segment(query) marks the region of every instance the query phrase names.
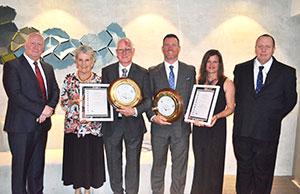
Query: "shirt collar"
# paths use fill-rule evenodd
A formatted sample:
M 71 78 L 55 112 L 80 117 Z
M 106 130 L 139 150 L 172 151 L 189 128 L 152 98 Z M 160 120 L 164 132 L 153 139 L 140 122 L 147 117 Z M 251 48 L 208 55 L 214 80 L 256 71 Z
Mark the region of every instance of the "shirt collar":
M 169 69 L 169 66 L 173 65 L 175 69 L 176 68 L 178 67 L 178 60 L 176 61 L 172 64 L 168 63 L 169 62 L 164 61 L 165 67 Z
M 128 73 L 131 67 L 132 63 L 131 63 L 127 66 L 126 67 L 124 66 L 119 62 L 119 69 L 124 69 L 125 67 L 128 71 Z
M 26 59 L 30 64 L 30 65 L 34 65 L 33 64 L 35 61 L 30 58 L 29 56 L 24 53 L 25 54 L 23 54 Z M 40 61 L 39 58 L 36 62 L 38 63 L 39 65 Z
M 254 63 L 254 68 L 257 68 L 258 70 L 259 66 L 264 66 L 264 67 L 263 71 L 268 72 L 271 67 L 271 66 L 273 62 L 273 57 L 271 57 L 265 64 L 261 64 L 257 59 L 256 57 Z

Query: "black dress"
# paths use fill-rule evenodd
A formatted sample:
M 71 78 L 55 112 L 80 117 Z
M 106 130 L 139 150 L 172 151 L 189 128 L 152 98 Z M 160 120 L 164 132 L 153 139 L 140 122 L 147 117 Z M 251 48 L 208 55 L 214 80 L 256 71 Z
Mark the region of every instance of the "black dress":
M 195 161 L 194 170 L 194 174 L 193 178 L 191 194 L 221 194 L 222 191 L 224 172 L 225 150 L 226 146 L 226 118 L 218 119 L 214 126 L 210 128 L 208 127 L 200 127 L 194 126 L 192 135 L 193 139 L 193 149 Z M 220 87 L 219 95 L 217 101 L 215 109 L 214 114 L 218 113 L 224 110 L 226 105 L 226 101 L 223 86 L 226 79 L 225 78 L 217 83 Z
M 97 188 L 101 187 L 105 181 L 105 172 L 103 152 L 103 138 L 92 135 L 87 135 L 82 138 L 78 138 L 76 134 L 70 133 L 64 135 L 64 142 L 63 165 L 63 175 L 62 177 L 64 185 L 73 185 L 73 188 L 76 189 L 82 187 L 89 189 L 90 187 Z

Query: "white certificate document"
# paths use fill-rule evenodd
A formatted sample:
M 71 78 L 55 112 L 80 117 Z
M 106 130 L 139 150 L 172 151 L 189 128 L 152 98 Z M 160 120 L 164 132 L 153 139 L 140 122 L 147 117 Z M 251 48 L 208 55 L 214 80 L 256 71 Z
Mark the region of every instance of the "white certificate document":
M 108 109 L 106 108 L 107 100 L 107 94 L 106 90 L 102 90 L 96 89 L 90 88 L 92 89 L 86 89 L 85 92 L 85 102 L 84 100 L 85 114 L 88 115 L 107 115 L 108 113 Z
M 88 83 L 83 83 L 81 84 L 80 85 L 80 110 L 79 114 L 80 120 L 93 121 L 113 121 L 113 108 L 108 102 L 107 90 L 109 86 L 109 84 Z
M 211 119 L 213 115 L 218 96 L 220 88 L 220 86 L 204 85 L 194 85 L 193 88 L 185 116 L 185 121 L 188 122 L 193 122 L 194 120 L 198 120 L 202 122 L 205 125 L 210 125 L 211 123 Z
M 215 92 L 212 90 L 203 90 L 200 92 L 196 92 L 194 99 L 194 102 L 192 106 L 190 115 L 191 117 L 202 118 L 208 118 L 210 110 L 214 95 Z

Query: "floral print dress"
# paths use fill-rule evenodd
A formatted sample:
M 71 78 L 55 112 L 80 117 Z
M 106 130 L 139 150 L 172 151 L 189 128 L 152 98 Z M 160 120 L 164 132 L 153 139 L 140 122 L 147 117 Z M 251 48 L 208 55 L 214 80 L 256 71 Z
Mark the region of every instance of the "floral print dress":
M 69 105 L 69 100 L 79 98 L 80 88 L 80 83 L 81 83 L 76 73 L 71 73 L 66 76 L 62 86 L 61 95 L 61 105 L 63 109 L 65 112 L 65 123 L 64 130 L 65 128 L 65 133 L 73 133 L 77 134 L 78 137 L 83 137 L 87 134 L 91 134 L 97 136 L 102 136 L 101 129 L 101 122 L 95 122 L 97 121 L 90 122 L 80 121 L 79 116 L 80 107 L 79 104 L 74 104 L 70 106 Z M 87 83 L 99 83 L 101 82 L 101 78 L 99 76 L 94 73 L 93 78 Z

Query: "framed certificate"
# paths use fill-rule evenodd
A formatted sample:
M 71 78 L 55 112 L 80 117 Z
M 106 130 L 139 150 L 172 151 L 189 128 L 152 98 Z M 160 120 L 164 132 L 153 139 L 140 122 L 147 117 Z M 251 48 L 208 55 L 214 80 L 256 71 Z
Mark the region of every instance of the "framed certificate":
M 109 86 L 109 84 L 86 83 L 81 83 L 83 84 L 80 84 L 80 100 L 81 98 L 80 105 L 80 120 L 93 121 L 113 121 L 113 107 L 108 103 L 107 96 L 107 89 Z
M 129 78 L 120 78 L 111 83 L 111 84 L 108 89 L 108 99 L 112 105 L 118 108 L 127 107 L 134 107 L 141 102 L 142 98 L 141 90 L 140 89 L 137 83 L 133 80 Z
M 172 122 L 177 120 L 181 115 L 183 111 L 183 102 L 182 98 L 180 94 L 174 90 L 169 88 L 168 88 L 160 90 L 154 97 L 153 104 L 154 107 L 152 108 L 155 113 L 164 117 L 168 122 Z
M 201 121 L 204 125 L 210 125 L 211 123 L 211 119 L 213 115 L 218 96 L 220 88 L 220 86 L 210 85 L 194 85 L 193 88 L 185 116 L 185 121 L 188 122 L 192 122 L 193 120 L 197 120 Z

